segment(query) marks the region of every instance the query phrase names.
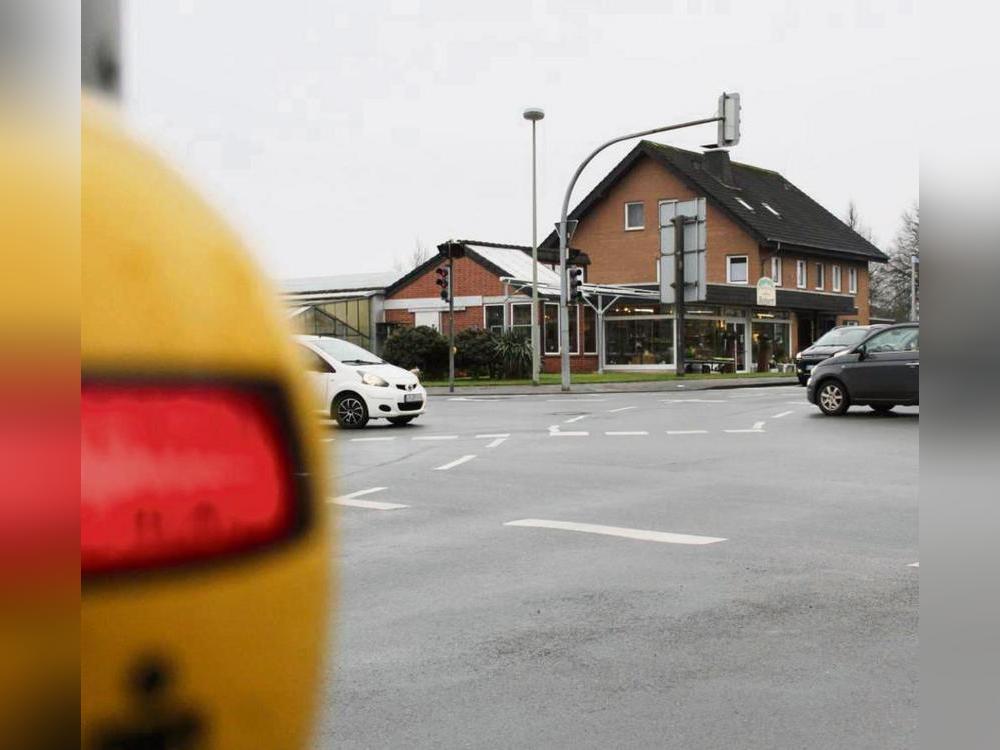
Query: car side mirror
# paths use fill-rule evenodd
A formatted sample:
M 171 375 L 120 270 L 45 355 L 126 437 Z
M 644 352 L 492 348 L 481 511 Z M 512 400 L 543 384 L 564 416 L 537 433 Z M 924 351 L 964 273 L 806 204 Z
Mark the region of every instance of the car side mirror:
M 867 352 L 866 347 L 862 345 L 855 350 L 858 356 L 858 361 L 862 361 L 866 358 Z

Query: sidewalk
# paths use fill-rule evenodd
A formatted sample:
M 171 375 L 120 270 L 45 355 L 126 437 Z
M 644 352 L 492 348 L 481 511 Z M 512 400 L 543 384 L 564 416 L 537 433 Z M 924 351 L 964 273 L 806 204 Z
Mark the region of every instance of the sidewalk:
M 797 385 L 796 377 L 785 376 L 770 378 L 732 378 L 650 381 L 572 384 L 569 395 L 584 393 L 616 393 L 688 391 L 782 386 Z M 561 395 L 561 386 L 557 384 L 546 384 L 537 386 L 527 385 L 493 386 L 468 386 L 456 387 L 454 393 L 450 394 L 447 387 L 434 386 L 426 388 L 429 395 L 477 396 L 492 395 Z

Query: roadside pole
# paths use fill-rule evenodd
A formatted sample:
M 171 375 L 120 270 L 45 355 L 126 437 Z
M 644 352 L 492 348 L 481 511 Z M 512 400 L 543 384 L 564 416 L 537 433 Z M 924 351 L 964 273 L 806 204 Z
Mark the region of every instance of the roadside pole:
M 454 393 L 454 362 L 455 348 L 454 325 L 454 280 L 453 255 L 449 250 L 449 269 L 448 278 L 449 286 L 448 293 L 449 315 L 449 392 Z
M 674 283 L 675 295 L 675 317 L 677 330 L 675 343 L 676 355 L 676 377 L 685 377 L 685 352 L 684 343 L 685 333 L 684 304 L 684 223 L 688 217 L 681 215 L 676 215 L 673 220 L 674 232 L 674 253 L 675 275 Z

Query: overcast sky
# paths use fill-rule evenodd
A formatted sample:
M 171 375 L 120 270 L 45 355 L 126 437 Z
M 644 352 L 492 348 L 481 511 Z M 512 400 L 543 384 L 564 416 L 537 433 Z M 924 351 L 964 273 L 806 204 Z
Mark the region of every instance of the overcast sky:
M 430 248 L 450 237 L 528 244 L 530 240 L 530 126 L 520 115 L 526 105 L 542 106 L 547 116 L 539 125 L 539 237 L 544 237 L 557 219 L 563 192 L 574 169 L 593 147 L 615 135 L 713 114 L 721 90 L 742 93 L 744 139 L 731 153 L 735 160 L 777 170 L 839 216 L 853 197 L 882 246 L 892 238 L 901 212 L 918 197 L 917 93 L 918 25 L 913 2 L 665 0 L 604 0 L 479 2 L 443 0 L 245 2 L 241 0 L 123 0 L 124 109 L 134 126 L 173 160 L 226 215 L 270 273 L 282 277 L 388 270 L 420 241 Z M 611 148 L 588 167 L 574 193 L 574 204 L 630 149 L 628 142 Z M 661 136 L 663 142 L 693 149 L 714 139 L 713 125 Z

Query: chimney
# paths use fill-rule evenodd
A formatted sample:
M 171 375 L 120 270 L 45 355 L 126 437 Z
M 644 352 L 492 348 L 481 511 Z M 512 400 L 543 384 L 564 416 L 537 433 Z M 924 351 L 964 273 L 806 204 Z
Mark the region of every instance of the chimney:
M 729 155 L 728 151 L 723 149 L 715 149 L 703 153 L 703 169 L 723 184 L 730 187 L 735 187 Z

